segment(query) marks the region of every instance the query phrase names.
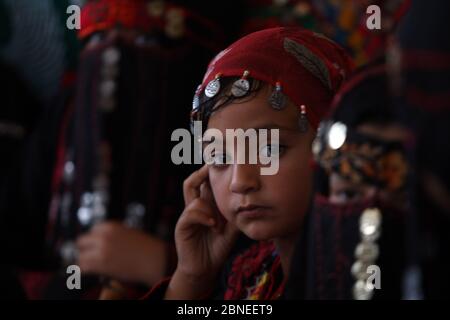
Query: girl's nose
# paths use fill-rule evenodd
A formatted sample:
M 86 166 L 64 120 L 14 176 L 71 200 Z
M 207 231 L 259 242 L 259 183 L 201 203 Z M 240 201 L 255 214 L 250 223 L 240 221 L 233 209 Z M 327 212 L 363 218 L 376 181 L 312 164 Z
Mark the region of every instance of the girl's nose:
M 243 194 L 259 190 L 260 186 L 260 170 L 258 165 L 254 164 L 233 164 L 233 170 L 232 177 L 230 185 L 230 191 L 234 193 L 239 193 Z

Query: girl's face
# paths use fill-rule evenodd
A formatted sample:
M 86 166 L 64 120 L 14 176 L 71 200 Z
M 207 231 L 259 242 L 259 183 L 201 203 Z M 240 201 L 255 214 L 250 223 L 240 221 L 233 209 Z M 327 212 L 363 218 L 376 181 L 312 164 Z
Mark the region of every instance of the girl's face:
M 315 132 L 309 125 L 308 131 L 302 134 L 298 127 L 299 111 L 290 101 L 283 111 L 274 110 L 268 103 L 271 92 L 269 86 L 263 86 L 253 98 L 233 103 L 217 110 L 210 118 L 207 129 L 214 128 L 220 130 L 225 140 L 226 129 L 279 129 L 279 171 L 274 175 L 261 175 L 262 164 L 248 164 L 248 155 L 246 159 L 246 164 L 214 164 L 209 166 L 209 175 L 210 183 L 218 208 L 228 221 L 235 224 L 241 231 L 254 240 L 267 240 L 277 238 L 295 237 L 299 231 L 304 214 L 307 209 L 312 187 L 312 171 L 309 164 L 312 156 L 311 147 Z M 262 146 L 258 141 L 258 150 L 265 153 L 270 152 L 270 145 L 275 143 L 268 133 L 268 145 Z M 224 153 L 234 153 L 236 159 L 236 150 L 226 150 L 224 141 Z

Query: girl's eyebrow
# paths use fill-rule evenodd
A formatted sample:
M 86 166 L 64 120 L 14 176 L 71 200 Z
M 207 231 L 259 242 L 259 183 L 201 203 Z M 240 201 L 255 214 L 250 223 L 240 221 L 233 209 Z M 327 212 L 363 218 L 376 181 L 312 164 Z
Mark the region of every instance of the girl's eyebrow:
M 285 126 L 281 126 L 277 124 L 272 122 L 272 123 L 263 124 L 256 127 L 252 127 L 244 129 L 243 130 L 245 131 L 249 129 L 253 129 L 257 131 L 260 130 L 266 129 L 267 130 L 277 129 L 281 131 L 286 131 L 289 133 L 297 133 L 299 132 L 297 128 L 293 128 Z M 203 144 L 208 144 L 212 143 L 212 141 L 203 141 Z M 203 139 L 210 140 L 212 139 L 208 136 L 204 136 Z M 220 140 L 217 142 L 221 143 L 220 142 L 224 143 L 224 142 Z

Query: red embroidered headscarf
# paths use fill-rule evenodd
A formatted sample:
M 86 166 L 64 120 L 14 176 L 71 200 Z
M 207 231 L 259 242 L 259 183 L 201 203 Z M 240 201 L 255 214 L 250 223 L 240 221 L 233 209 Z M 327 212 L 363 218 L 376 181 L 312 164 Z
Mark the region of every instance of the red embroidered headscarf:
M 281 28 L 267 29 L 253 33 L 242 38 L 221 52 L 211 61 L 198 92 L 205 89 L 208 84 L 219 76 L 221 77 L 242 76 L 246 70 L 250 72 L 248 76 L 274 86 L 278 83 L 282 85 L 282 90 L 296 106 L 306 105 L 308 109 L 307 118 L 311 125 L 316 129 L 321 119 L 327 112 L 333 97 L 346 77 L 354 67 L 350 58 L 339 45 L 320 34 L 299 28 Z

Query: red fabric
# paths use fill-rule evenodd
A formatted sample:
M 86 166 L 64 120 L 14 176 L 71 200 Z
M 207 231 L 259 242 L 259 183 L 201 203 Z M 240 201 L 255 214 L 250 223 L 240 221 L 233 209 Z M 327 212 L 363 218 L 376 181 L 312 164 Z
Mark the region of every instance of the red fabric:
M 227 289 L 224 296 L 224 300 L 235 300 L 248 298 L 248 288 L 255 287 L 250 294 L 258 293 L 258 300 L 271 300 L 279 298 L 284 289 L 284 283 L 280 258 L 275 252 L 275 245 L 271 242 L 259 242 L 251 247 L 242 254 L 237 257 L 233 262 L 230 274 L 227 283 Z M 266 272 L 269 274 L 268 283 L 262 287 L 255 286 L 257 279 Z
M 53 276 L 51 272 L 27 271 L 23 271 L 19 273 L 20 281 L 26 293 L 28 300 L 38 300 L 43 299 L 45 290 L 50 282 Z
M 152 12 L 150 5 L 152 1 L 148 0 L 93 0 L 88 2 L 83 8 L 81 14 L 81 29 L 78 34 L 79 38 L 83 39 L 96 32 L 108 30 L 113 28 L 119 25 L 125 28 L 138 30 L 145 33 L 154 32 L 160 32 L 167 33 L 167 28 L 175 21 L 170 18 L 172 12 L 177 12 L 180 16 L 183 30 L 180 35 L 187 38 L 200 45 L 217 52 L 224 40 L 223 30 L 217 24 L 210 20 L 183 6 L 173 4 L 166 2 L 163 3 L 162 12 L 157 14 Z
M 164 299 L 165 293 L 171 280 L 171 276 L 163 279 L 151 288 L 151 290 L 142 297 L 141 296 L 140 300 L 160 300 Z
M 250 72 L 249 76 L 274 86 L 279 82 L 282 86 L 282 90 L 295 104 L 299 106 L 304 104 L 307 108 L 307 116 L 310 123 L 316 128 L 323 116 L 327 113 L 331 100 L 345 78 L 353 68 L 353 64 L 350 58 L 341 47 L 332 41 L 310 31 L 299 28 L 281 28 L 267 29 L 253 33 L 242 38 L 220 53 L 210 64 L 202 84 L 202 89 L 219 74 L 223 76 L 242 76 L 246 69 Z M 306 47 L 307 51 L 313 53 L 300 58 L 286 49 L 286 42 L 290 40 L 302 47 Z M 329 78 L 328 88 L 319 77 Z M 305 63 L 311 67 L 305 68 Z
M 271 242 L 259 242 L 243 252 L 233 260 L 232 266 L 227 278 L 227 285 L 223 300 L 234 300 L 245 299 L 248 294 L 247 289 L 254 287 L 252 293 L 258 292 L 259 300 L 271 300 L 278 299 L 281 295 L 285 287 L 280 258 L 276 253 L 274 244 Z M 160 300 L 164 299 L 165 293 L 170 282 L 171 277 L 164 279 L 154 286 L 146 295 L 141 298 L 143 300 Z M 255 286 L 257 279 L 266 272 L 269 274 L 268 281 L 263 287 L 259 287 Z M 209 299 L 213 298 L 209 292 L 201 299 Z
M 95 32 L 112 28 L 116 25 L 120 25 L 124 27 L 137 29 L 148 30 L 152 27 L 152 24 L 157 24 L 156 20 L 152 21 L 147 13 L 146 0 L 100 0 L 96 1 L 89 1 L 83 8 L 81 14 L 81 29 L 78 37 L 83 38 Z

